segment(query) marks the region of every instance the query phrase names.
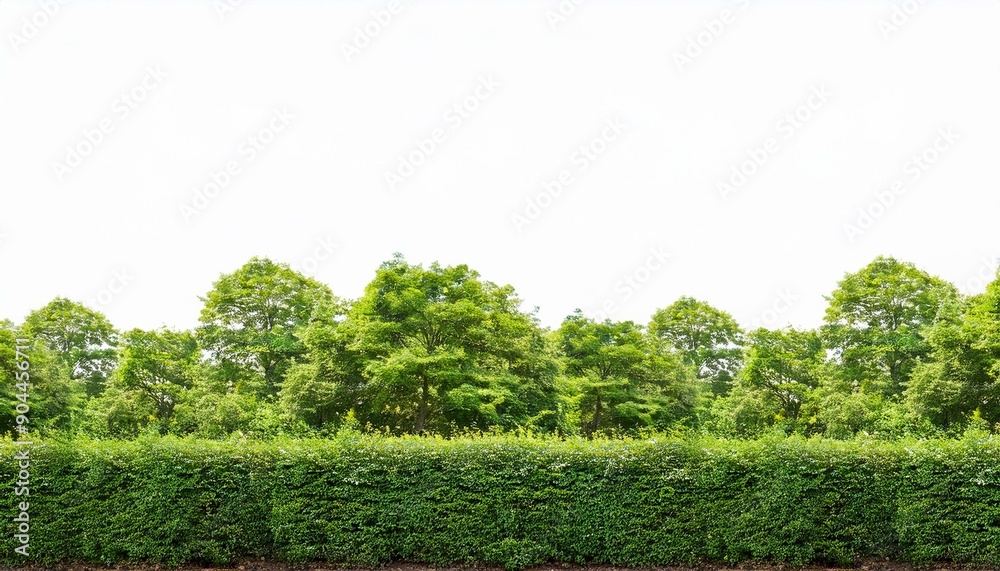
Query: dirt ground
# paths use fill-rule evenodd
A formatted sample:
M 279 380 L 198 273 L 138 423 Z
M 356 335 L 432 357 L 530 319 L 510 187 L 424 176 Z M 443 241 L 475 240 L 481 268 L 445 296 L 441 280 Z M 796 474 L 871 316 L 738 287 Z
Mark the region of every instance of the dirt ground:
M 184 566 L 177 568 L 160 565 L 128 564 L 105 566 L 86 564 L 63 564 L 50 566 L 32 565 L 13 567 L 0 566 L 0 571 L 504 571 L 503 567 L 477 567 L 467 566 L 435 567 L 424 565 L 400 563 L 377 568 L 360 568 L 313 564 L 296 565 L 276 562 L 246 561 L 230 567 L 206 567 Z M 730 567 L 715 565 L 707 565 L 695 567 L 631 567 L 562 565 L 544 565 L 532 567 L 528 571 L 832 571 L 845 569 L 817 566 L 806 566 L 798 567 L 782 565 L 748 564 Z M 998 567 L 967 566 L 950 564 L 934 564 L 923 566 L 904 563 L 874 561 L 861 563 L 849 569 L 864 571 L 1000 571 Z

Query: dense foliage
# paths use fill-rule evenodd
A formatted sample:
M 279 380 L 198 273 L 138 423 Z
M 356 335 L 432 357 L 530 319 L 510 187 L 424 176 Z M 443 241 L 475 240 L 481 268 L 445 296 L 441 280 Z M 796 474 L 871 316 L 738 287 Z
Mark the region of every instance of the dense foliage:
M 756 441 L 585 439 L 505 435 L 449 439 L 437 437 L 383 437 L 345 432 L 327 439 L 211 442 L 165 437 L 123 442 L 74 440 L 35 447 L 31 452 L 31 497 L 4 494 L 3 513 L 18 513 L 17 501 L 29 500 L 32 521 L 30 559 L 37 562 L 80 561 L 107 563 L 133 561 L 225 563 L 252 556 L 284 561 L 321 560 L 373 566 L 400 559 L 433 564 L 501 564 L 513 569 L 547 561 L 647 565 L 758 561 L 849 564 L 863 558 L 1000 564 L 1000 441 L 983 434 L 958 440 L 886 443 L 794 437 Z M 20 563 L 11 534 L 3 534 L 0 562 Z M 14 463 L 0 463 L 0 478 L 10 483 L 17 479 Z M 4 456 L 13 457 L 15 444 L 0 444 Z
M 359 300 L 338 299 L 326 286 L 279 263 L 257 258 L 221 277 L 205 295 L 199 326 L 193 331 L 117 331 L 101 313 L 61 297 L 30 313 L 23 323 L 0 322 L 0 366 L 12 379 L 14 367 L 13 337 L 31 339 L 31 429 L 44 434 L 67 433 L 99 438 L 133 438 L 146 433 L 216 439 L 237 435 L 260 438 L 327 435 L 346 427 L 370 432 L 453 435 L 471 432 L 526 429 L 534 432 L 592 436 L 654 431 L 752 438 L 768 433 L 817 435 L 846 440 L 860 435 L 881 438 L 953 436 L 971 428 L 994 432 L 1000 422 L 1000 280 L 993 281 L 982 294 L 963 296 L 954 286 L 909 264 L 883 256 L 844 278 L 830 295 L 824 324 L 815 330 L 743 330 L 730 314 L 692 297 L 683 297 L 655 312 L 647 325 L 626 321 L 595 321 L 577 310 L 554 331 L 541 327 L 534 313 L 524 311 L 513 287 L 489 282 L 467 266 L 414 265 L 399 255 L 381 265 Z

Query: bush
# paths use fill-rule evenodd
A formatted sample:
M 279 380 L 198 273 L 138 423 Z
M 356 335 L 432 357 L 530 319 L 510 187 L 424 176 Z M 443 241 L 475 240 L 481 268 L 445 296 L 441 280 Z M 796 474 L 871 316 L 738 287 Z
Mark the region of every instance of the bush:
M 545 562 L 639 565 L 751 562 L 848 564 L 869 557 L 915 562 L 945 561 L 1000 564 L 1000 441 L 972 436 L 961 441 L 873 443 L 778 437 L 749 442 L 652 438 L 645 440 L 584 440 L 495 435 L 454 439 L 363 436 L 346 431 L 329 440 L 209 442 L 174 438 L 143 438 L 136 442 L 52 441 L 31 449 L 29 558 L 15 554 L 12 532 L 2 537 L 2 563 L 96 562 L 229 563 L 241 558 L 259 557 L 292 562 L 317 560 L 373 566 L 399 560 L 437 564 L 501 564 L 513 569 Z M 17 479 L 16 445 L 5 441 L 0 475 L 12 490 Z M 15 514 L 20 496 L 5 493 L 4 513 Z

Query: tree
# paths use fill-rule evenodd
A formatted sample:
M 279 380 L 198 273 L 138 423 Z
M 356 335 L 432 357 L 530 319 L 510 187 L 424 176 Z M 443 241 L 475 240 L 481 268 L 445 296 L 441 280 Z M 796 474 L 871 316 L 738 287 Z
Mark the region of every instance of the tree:
M 578 311 L 565 319 L 557 333 L 565 360 L 567 374 L 575 379 L 580 396 L 582 431 L 589 436 L 601 430 L 652 427 L 666 428 L 689 417 L 697 401 L 697 391 L 692 370 L 683 363 L 678 355 L 663 350 L 633 322 L 594 321 L 585 317 Z
M 0 371 L 5 381 L 0 387 L 0 396 L 7 405 L 0 412 L 0 430 L 6 434 L 13 434 L 16 415 L 14 404 L 23 404 L 29 407 L 26 426 L 29 430 L 44 432 L 74 430 L 79 419 L 84 397 L 84 386 L 69 379 L 66 367 L 62 365 L 57 354 L 51 350 L 43 339 L 32 339 L 17 331 L 9 321 L 1 321 L 0 326 Z
M 170 420 L 175 407 L 200 373 L 200 351 L 194 335 L 188 331 L 177 332 L 166 329 L 151 331 L 133 329 L 123 335 L 119 359 L 119 366 L 112 378 L 112 382 L 124 390 L 137 392 L 151 405 L 155 419 L 163 424 Z
M 681 352 L 686 363 L 693 366 L 699 379 L 709 383 L 715 396 L 727 393 L 741 364 L 742 342 L 743 331 L 731 315 L 708 304 L 690 297 L 682 297 L 670 305 L 655 312 L 649 325 L 650 332 Z
M 276 395 L 286 372 L 295 357 L 301 356 L 305 349 L 299 337 L 299 329 L 307 324 L 313 312 L 320 304 L 334 299 L 328 287 L 291 269 L 286 265 L 255 257 L 235 272 L 222 276 L 202 300 L 205 304 L 200 317 L 201 325 L 196 332 L 201 345 L 208 350 L 222 377 L 234 390 L 253 393 L 268 397 Z
M 111 372 L 117 363 L 115 359 L 118 334 L 104 315 L 66 298 L 58 297 L 45 306 L 29 313 L 21 329 L 21 334 L 25 337 L 42 340 L 48 348 L 56 352 L 57 359 L 67 368 L 70 377 L 84 384 L 87 395 L 92 397 L 101 393 Z
M 926 356 L 930 348 L 921 334 L 922 330 L 933 322 L 944 302 L 957 298 L 955 287 L 939 278 L 933 277 L 909 264 L 885 257 L 879 257 L 856 273 L 846 275 L 828 299 L 823 336 L 828 347 L 832 349 L 842 366 L 845 377 L 864 391 L 872 391 L 888 396 L 899 397 L 920 357 Z
M 739 382 L 752 390 L 763 391 L 778 403 L 777 417 L 795 422 L 799 421 L 801 408 L 813 389 L 819 385 L 825 373 L 825 352 L 818 333 L 811 331 L 801 331 L 790 328 L 782 330 L 770 330 L 761 328 L 749 333 L 744 367 L 739 374 Z
M 285 413 L 303 422 L 308 426 L 316 429 L 338 424 L 359 402 L 364 383 L 362 356 L 359 352 L 350 348 L 351 338 L 340 324 L 343 317 L 343 306 L 327 303 L 318 308 L 311 323 L 303 329 L 301 337 L 306 349 L 305 357 L 290 368 L 279 394 L 279 404 Z
M 342 326 L 342 333 L 349 341 L 345 351 L 357 354 L 351 358 L 362 367 L 363 388 L 358 396 L 359 422 L 417 433 L 432 430 L 445 433 L 456 428 L 486 429 L 492 426 L 513 427 L 555 405 L 554 364 L 540 350 L 545 344 L 534 317 L 519 310 L 520 302 L 511 286 L 500 286 L 480 279 L 479 274 L 465 266 L 443 267 L 434 262 L 429 268 L 408 264 L 400 254 L 382 264 L 360 300 L 352 306 Z
M 930 348 L 928 356 L 917 364 L 904 393 L 907 404 L 914 413 L 941 429 L 963 428 L 976 414 L 991 426 L 1000 421 L 1000 278 L 988 284 L 986 292 L 963 301 L 953 300 L 944 305 L 934 323 L 925 330 L 924 337 Z

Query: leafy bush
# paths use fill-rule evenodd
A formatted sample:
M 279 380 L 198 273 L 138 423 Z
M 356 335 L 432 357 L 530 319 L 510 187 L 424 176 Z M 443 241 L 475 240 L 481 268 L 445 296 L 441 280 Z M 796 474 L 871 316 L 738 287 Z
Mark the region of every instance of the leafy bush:
M 894 443 L 772 437 L 756 441 L 674 440 L 586 440 L 497 435 L 453 439 L 367 436 L 346 432 L 328 440 L 220 441 L 144 437 L 134 442 L 52 441 L 31 448 L 30 561 L 45 563 L 76 561 L 97 562 L 228 563 L 240 558 L 259 557 L 290 562 L 316 560 L 371 565 L 400 560 L 438 564 L 501 564 L 513 569 L 544 562 L 649 565 L 767 561 L 800 564 L 808 562 L 847 564 L 867 557 L 916 562 L 949 561 L 1000 564 L 1000 441 L 973 434 L 963 440 Z M 0 475 L 11 489 L 17 479 L 16 445 L 5 440 Z M 3 564 L 24 563 L 10 532 L 1 537 Z M 16 515 L 19 497 L 8 493 L 0 510 Z

